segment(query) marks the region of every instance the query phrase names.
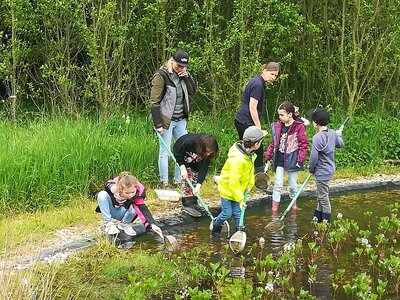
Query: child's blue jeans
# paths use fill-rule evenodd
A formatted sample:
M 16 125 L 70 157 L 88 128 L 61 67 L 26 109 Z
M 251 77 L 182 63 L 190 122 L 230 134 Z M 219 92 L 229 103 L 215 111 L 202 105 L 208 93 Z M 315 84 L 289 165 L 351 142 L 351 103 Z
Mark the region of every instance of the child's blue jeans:
M 232 215 L 233 215 L 235 226 L 237 229 L 239 227 L 240 217 L 241 212 L 240 205 L 238 202 L 221 197 L 221 204 L 222 210 L 215 220 L 214 224 L 217 226 L 221 226 L 224 222 L 225 221 L 232 217 Z
M 133 218 L 136 214 L 131 204 L 128 209 L 122 206 L 118 208 L 115 208 L 110 197 L 107 192 L 103 190 L 104 191 L 100 191 L 97 197 L 99 206 L 102 214 L 104 224 L 106 224 L 114 219 L 120 220 L 125 224 L 130 224 Z

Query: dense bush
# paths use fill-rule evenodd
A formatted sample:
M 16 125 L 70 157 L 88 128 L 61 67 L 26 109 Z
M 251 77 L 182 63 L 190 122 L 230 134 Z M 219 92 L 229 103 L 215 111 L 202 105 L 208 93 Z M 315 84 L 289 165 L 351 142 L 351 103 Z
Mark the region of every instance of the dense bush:
M 398 115 L 400 32 L 397 20 L 400 10 L 399 0 L 370 1 L 364 0 L 342 2 L 338 1 L 242 0 L 220 2 L 213 0 L 133 1 L 111 0 L 64 0 L 60 1 L 38 0 L 5 0 L 0 3 L 0 97 L 7 101 L 7 92 L 18 97 L 10 99 L 6 107 L 10 116 L 14 118 L 26 109 L 78 115 L 89 110 L 107 113 L 110 107 L 128 106 L 137 110 L 147 103 L 150 76 L 177 48 L 185 48 L 191 55 L 191 70 L 198 80 L 200 89 L 195 98 L 198 107 L 216 114 L 223 109 L 235 107 L 239 101 L 243 86 L 250 77 L 257 73 L 261 64 L 272 60 L 281 62 L 284 75 L 270 94 L 307 105 L 319 103 L 325 106 L 331 104 L 352 114 L 356 111 L 385 112 L 391 115 Z

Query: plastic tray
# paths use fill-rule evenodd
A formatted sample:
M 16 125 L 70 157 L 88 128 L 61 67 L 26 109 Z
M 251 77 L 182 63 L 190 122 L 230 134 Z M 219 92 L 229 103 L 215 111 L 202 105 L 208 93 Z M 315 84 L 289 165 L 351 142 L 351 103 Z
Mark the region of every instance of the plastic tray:
M 180 193 L 174 190 L 160 190 L 156 189 L 154 190 L 160 200 L 175 201 L 175 202 L 179 201 L 181 197 Z

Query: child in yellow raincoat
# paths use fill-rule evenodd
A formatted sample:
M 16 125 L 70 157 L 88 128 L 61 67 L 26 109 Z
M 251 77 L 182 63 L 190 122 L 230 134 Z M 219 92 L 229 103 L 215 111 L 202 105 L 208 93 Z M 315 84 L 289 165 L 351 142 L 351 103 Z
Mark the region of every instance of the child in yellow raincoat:
M 228 219 L 233 215 L 236 229 L 237 230 L 239 226 L 240 215 L 244 198 L 244 193 L 246 189 L 250 190 L 254 185 L 254 162 L 257 156 L 254 152 L 260 147 L 262 140 L 268 133 L 255 126 L 251 126 L 245 130 L 242 141 L 236 142 L 230 149 L 228 153 L 228 157 L 222 169 L 218 185 L 218 191 L 221 197 L 221 201 L 222 211 L 215 220 L 213 225 L 212 234 L 215 237 L 219 237 L 224 221 Z

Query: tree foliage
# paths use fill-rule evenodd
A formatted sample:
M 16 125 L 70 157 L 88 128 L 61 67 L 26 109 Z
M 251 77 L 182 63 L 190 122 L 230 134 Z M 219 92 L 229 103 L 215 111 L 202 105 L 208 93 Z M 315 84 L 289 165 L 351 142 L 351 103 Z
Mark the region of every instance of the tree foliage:
M 151 75 L 176 49 L 185 49 L 191 54 L 191 71 L 199 81 L 199 91 L 195 97 L 195 106 L 216 114 L 223 109 L 234 109 L 239 103 L 243 87 L 249 78 L 258 73 L 260 65 L 269 61 L 281 62 L 284 75 L 268 95 L 274 102 L 283 99 L 291 100 L 303 107 L 319 104 L 334 105 L 346 110 L 351 115 L 359 110 L 389 112 L 395 116 L 399 107 L 400 32 L 396 19 L 400 12 L 400 0 L 327 0 L 319 1 L 237 0 L 233 1 L 197 0 L 4 0 L 0 5 L 0 91 L 9 115 L 15 117 L 20 112 L 26 109 L 59 114 L 79 115 L 90 110 L 106 115 L 111 108 L 123 106 L 138 110 L 145 108 L 148 102 Z

